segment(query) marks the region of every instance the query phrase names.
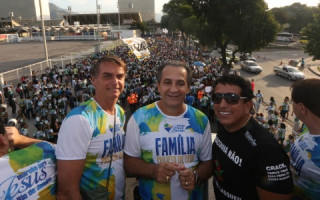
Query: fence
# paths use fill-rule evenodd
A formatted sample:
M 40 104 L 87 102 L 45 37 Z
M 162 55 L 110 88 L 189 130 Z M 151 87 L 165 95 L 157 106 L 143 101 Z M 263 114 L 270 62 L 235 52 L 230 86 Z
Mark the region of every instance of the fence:
M 3 88 L 5 80 L 6 81 L 14 85 L 18 85 L 16 84 L 19 83 L 22 76 L 27 76 L 31 77 L 33 72 L 34 72 L 38 74 L 44 73 L 47 67 L 51 68 L 51 59 L 47 60 L 49 61 L 44 61 L 33 64 L 23 67 L 5 72 L 0 74 L 0 83 L 1 89 Z
M 80 52 L 76 53 L 71 53 L 57 58 L 49 59 L 48 61 L 44 61 L 33 64 L 19 68 L 5 72 L 0 74 L 0 84 L 1 90 L 3 90 L 4 82 L 6 81 L 11 84 L 15 86 L 19 83 L 22 76 L 27 76 L 31 77 L 33 70 L 38 75 L 45 73 L 45 71 L 47 67 L 51 68 L 54 66 L 64 67 L 67 64 L 73 64 L 86 58 L 90 55 L 91 55 L 100 51 L 113 49 L 115 47 L 122 44 L 122 42 L 118 40 L 114 41 L 101 42 L 100 44 L 96 44 L 91 48 L 85 51 Z
M 63 41 L 82 40 L 99 40 L 99 36 L 101 41 L 103 41 L 106 39 L 102 36 L 98 35 L 80 35 L 70 36 L 66 36 L 60 35 L 62 36 L 46 36 L 46 40 L 48 41 L 52 41 L 56 40 Z M 21 37 L 19 41 L 20 42 L 40 41 L 43 41 L 43 37 L 41 36 L 35 36 L 31 37 Z

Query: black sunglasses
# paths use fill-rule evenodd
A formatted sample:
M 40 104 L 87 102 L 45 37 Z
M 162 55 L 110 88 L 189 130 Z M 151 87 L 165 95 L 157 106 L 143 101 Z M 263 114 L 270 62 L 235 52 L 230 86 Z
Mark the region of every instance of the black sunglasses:
M 223 98 L 224 98 L 227 103 L 231 105 L 239 104 L 238 103 L 240 99 L 247 99 L 247 97 L 242 97 L 235 93 L 214 93 L 212 96 L 212 100 L 214 103 L 215 104 L 220 104 Z

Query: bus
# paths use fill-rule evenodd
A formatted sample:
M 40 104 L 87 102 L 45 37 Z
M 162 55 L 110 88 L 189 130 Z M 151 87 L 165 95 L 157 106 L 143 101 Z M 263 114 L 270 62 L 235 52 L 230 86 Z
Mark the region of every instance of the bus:
M 293 41 L 294 39 L 293 37 L 295 36 L 291 33 L 285 32 L 280 32 L 282 33 L 278 33 L 276 39 L 278 41 Z

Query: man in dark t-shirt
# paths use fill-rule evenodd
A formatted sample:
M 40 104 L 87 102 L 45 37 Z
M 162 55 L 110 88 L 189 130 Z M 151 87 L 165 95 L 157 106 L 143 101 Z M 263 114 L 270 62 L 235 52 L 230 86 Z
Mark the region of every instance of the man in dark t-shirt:
M 214 163 L 214 172 L 213 170 L 214 179 L 213 183 L 215 192 L 216 199 L 247 199 L 251 200 L 258 199 L 272 200 L 279 199 L 283 200 L 290 199 L 293 188 L 292 178 L 289 166 L 289 160 L 284 150 L 276 141 L 270 133 L 251 117 L 250 112 L 253 106 L 252 99 L 254 97 L 250 82 L 239 76 L 233 75 L 224 76 L 217 80 L 212 97 L 214 104 L 214 110 L 216 115 L 219 119 L 219 127 L 217 135 L 212 147 L 212 159 Z

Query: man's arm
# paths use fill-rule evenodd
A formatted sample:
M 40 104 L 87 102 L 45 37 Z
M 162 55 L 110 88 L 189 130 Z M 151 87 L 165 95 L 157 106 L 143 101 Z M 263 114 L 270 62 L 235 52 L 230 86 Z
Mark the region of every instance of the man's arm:
M 258 195 L 260 200 L 268 200 L 272 199 L 273 200 L 291 200 L 291 194 L 283 194 L 275 193 L 264 190 L 259 187 L 256 187 Z
M 178 169 L 178 164 L 176 163 L 169 163 L 153 164 L 147 163 L 139 158 L 137 158 L 124 154 L 124 167 L 127 174 L 127 175 L 132 176 L 149 179 L 155 179 L 157 182 L 162 183 L 167 183 L 170 179 L 175 173 Z
M 83 172 L 85 161 L 86 160 L 58 160 L 57 163 L 58 174 L 57 179 L 57 187 L 58 185 L 57 194 L 57 199 L 62 200 L 67 200 L 71 199 L 76 200 L 81 200 L 80 187 L 79 188 L 80 183 L 80 180 Z
M 24 148 L 36 143 L 41 142 L 43 141 L 37 139 L 31 138 L 21 135 L 17 129 L 18 128 L 12 127 L 5 127 L 5 129 L 8 135 L 10 144 L 14 146 L 16 148 Z

